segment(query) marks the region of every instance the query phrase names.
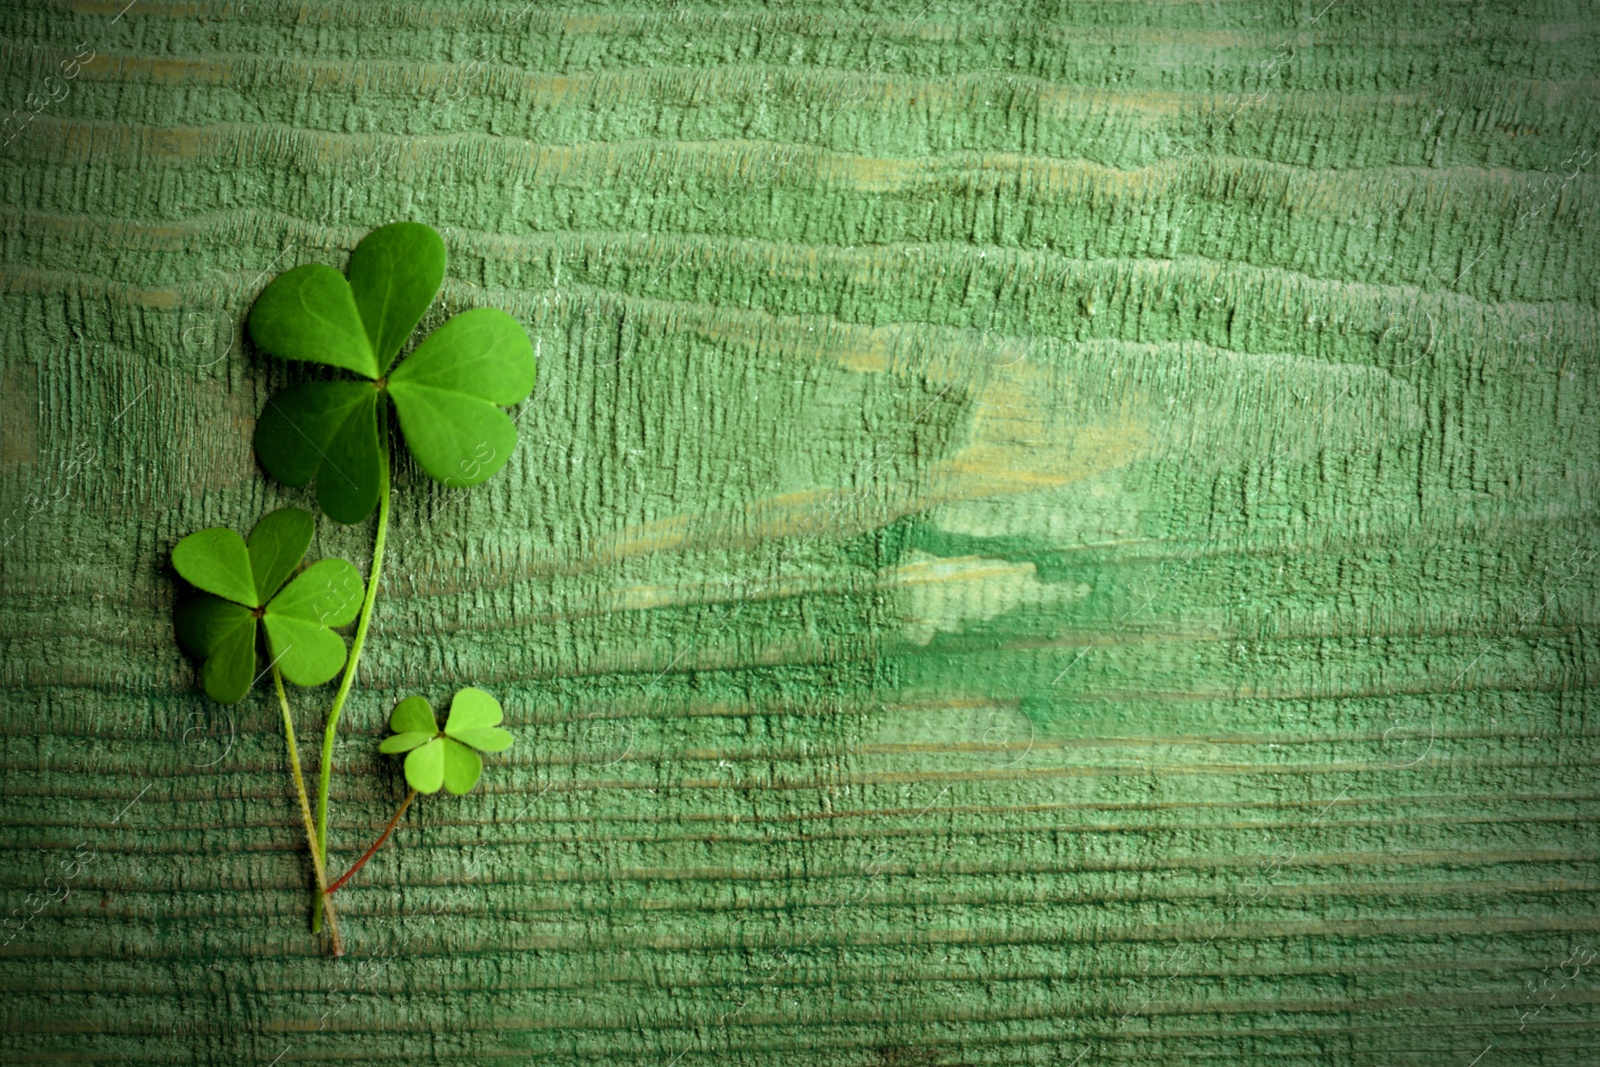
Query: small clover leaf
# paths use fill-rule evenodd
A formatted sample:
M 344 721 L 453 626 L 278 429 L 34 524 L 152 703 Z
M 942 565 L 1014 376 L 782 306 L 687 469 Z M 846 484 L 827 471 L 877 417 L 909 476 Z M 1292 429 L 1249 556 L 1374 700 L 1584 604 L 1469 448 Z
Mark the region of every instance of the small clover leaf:
M 392 363 L 437 294 L 445 272 L 446 252 L 442 237 L 427 225 L 400 221 L 370 232 L 352 253 L 347 276 L 326 265 L 308 264 L 285 272 L 268 285 L 252 308 L 247 325 L 259 347 L 278 358 L 321 363 L 357 373 L 369 381 L 318 381 L 290 387 L 272 396 L 256 427 L 255 447 L 265 469 L 284 484 L 299 486 L 316 479 L 318 503 L 329 517 L 346 524 L 364 520 L 378 502 L 383 461 L 381 434 L 384 397 L 393 402 L 408 449 L 429 477 L 462 488 L 485 481 L 505 465 L 516 443 L 515 426 L 501 407 L 519 403 L 531 393 L 536 371 L 533 348 L 523 327 L 504 311 L 482 307 L 458 314 L 432 333 L 391 373 Z
M 390 723 L 393 734 L 381 743 L 380 752 L 387 754 L 407 753 L 403 771 L 410 787 L 420 793 L 436 793 L 442 786 L 456 796 L 471 791 L 482 773 L 482 761 L 477 752 L 501 752 L 513 743 L 513 735 L 498 726 L 504 717 L 501 705 L 489 694 L 471 686 L 455 693 L 445 727 L 440 731 L 429 703 L 421 697 L 413 696 L 400 701 L 392 713 Z
M 313 516 L 299 508 L 284 508 L 262 517 L 247 540 L 231 529 L 209 528 L 183 538 L 172 551 L 176 571 L 200 592 L 178 605 L 175 626 L 180 643 L 201 662 L 202 689 L 216 701 L 229 705 L 243 698 L 256 677 L 257 621 L 264 628 L 272 660 L 290 681 L 302 686 L 319 685 L 331 679 L 346 662 L 345 641 L 330 629 L 354 620 L 365 588 L 355 567 L 340 559 L 320 560 L 289 580 L 309 546 L 314 529 Z

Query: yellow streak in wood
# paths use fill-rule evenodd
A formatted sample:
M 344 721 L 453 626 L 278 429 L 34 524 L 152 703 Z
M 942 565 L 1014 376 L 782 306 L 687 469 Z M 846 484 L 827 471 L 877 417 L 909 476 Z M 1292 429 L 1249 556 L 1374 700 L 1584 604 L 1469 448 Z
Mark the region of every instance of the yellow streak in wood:
M 1149 439 L 1142 424 L 1131 420 L 1118 425 L 1085 428 L 1066 441 L 1014 441 L 1002 443 L 982 440 L 933 466 L 929 479 L 938 489 L 928 494 L 930 502 L 966 500 L 982 496 L 1022 493 L 1061 486 L 1126 465 L 1142 453 Z
M 1053 388 L 1050 369 L 1023 364 L 992 369 L 979 364 L 987 373 L 978 386 L 965 444 L 952 455 L 933 463 L 918 483 L 905 487 L 889 485 L 873 495 L 861 496 L 845 488 L 819 488 L 782 494 L 754 502 L 741 513 L 702 517 L 680 516 L 628 528 L 600 544 L 584 561 L 592 565 L 695 545 L 747 543 L 769 538 L 815 535 L 851 536 L 945 503 L 988 496 L 1019 494 L 1066 485 L 1133 462 L 1149 448 L 1147 425 L 1131 406 L 1097 421 L 1068 425 L 1069 416 L 1090 406 L 1065 399 Z M 930 376 L 965 374 L 969 389 L 977 379 L 973 367 L 946 360 Z
M 1134 462 L 1150 445 L 1146 422 L 1130 406 L 1088 422 L 1075 420 L 1097 406 L 1077 395 L 1071 380 L 1062 379 L 1050 368 L 1024 362 L 990 369 L 975 397 L 966 445 L 933 465 L 927 474 L 925 496 L 930 502 L 1019 493 L 1059 486 Z
M 872 583 L 853 583 L 851 589 L 858 592 L 869 589 L 925 595 L 931 587 L 938 587 L 935 596 L 944 604 L 954 594 L 956 601 L 940 618 L 966 617 L 984 609 L 971 607 L 991 596 L 996 583 L 1012 586 L 1020 582 L 1030 587 L 1013 598 L 1018 603 L 1029 591 L 1047 589 L 1034 581 L 1035 565 L 975 556 L 941 558 L 917 552 L 907 564 L 880 572 Z M 762 601 L 840 587 L 831 576 L 796 573 L 753 584 L 735 581 L 636 585 L 576 601 L 567 611 L 541 616 L 541 623 L 588 617 L 598 612 L 639 611 L 741 600 Z M 1074 586 L 1073 595 L 1086 595 L 1087 588 Z
M 1033 563 L 1019 563 L 974 555 L 946 558 L 936 557 L 920 551 L 912 554 L 912 561 L 887 571 L 883 586 L 887 588 L 901 588 L 957 582 L 978 582 L 1034 576 L 1036 569 Z
M 66 271 L 48 270 L 12 264 L 0 269 L 0 292 L 71 293 L 154 309 L 166 310 L 181 306 L 180 290 L 170 288 L 146 289 L 97 277 Z
M 908 562 L 886 573 L 883 584 L 900 592 L 897 604 L 902 618 L 902 634 L 914 643 L 927 645 L 938 632 L 960 633 L 970 620 L 986 621 L 1022 606 L 1073 599 L 1087 595 L 1088 588 L 1080 584 L 1069 586 L 1040 584 L 1035 565 L 975 556 L 940 558 L 919 551 L 912 554 Z
M 765 141 L 652 142 L 543 145 L 450 132 L 410 137 L 372 133 L 349 134 L 297 129 L 264 139 L 260 128 L 231 125 L 136 129 L 45 114 L 35 124 L 54 130 L 47 139 L 53 156 L 73 163 L 125 156 L 156 165 L 210 158 L 234 166 L 243 158 L 263 160 L 289 152 L 324 167 L 365 172 L 385 160 L 402 177 L 415 177 L 449 155 L 470 155 L 473 166 L 488 160 L 508 174 L 586 183 L 626 176 L 633 180 L 668 174 L 694 174 L 707 181 L 749 181 L 766 166 L 776 145 Z M 827 180 L 855 192 L 903 192 L 933 188 L 954 178 L 981 187 L 1018 188 L 1062 200 L 1099 196 L 1170 201 L 1184 175 L 1168 161 L 1127 171 L 1090 162 L 1006 153 L 964 153 L 912 159 L 881 158 L 792 146 L 796 151 L 787 169 L 809 182 Z M 1499 167 L 1406 168 L 1406 186 L 1395 188 L 1358 173 L 1322 173 L 1257 161 L 1233 161 L 1227 166 L 1245 186 L 1273 193 L 1282 203 L 1348 223 L 1352 205 L 1378 204 L 1383 211 L 1420 194 L 1430 206 L 1488 187 L 1509 200 L 1534 189 L 1536 177 Z M 226 81 L 234 75 L 223 63 L 170 60 L 115 60 L 99 57 L 83 77 L 146 73 L 149 80 Z M 774 253 L 774 270 L 813 280 L 822 269 L 840 270 L 845 254 L 809 248 Z M 449 64 L 410 70 L 395 92 L 429 92 L 455 75 Z M 658 243 L 667 263 L 690 259 L 676 245 L 688 244 L 698 254 L 730 254 L 730 242 L 692 239 Z M 534 97 L 564 98 L 585 80 L 541 75 L 525 84 Z M 859 254 L 852 267 L 867 281 L 895 257 L 874 251 Z M 305 65 L 313 86 L 347 75 L 349 68 L 322 62 Z M 493 237 L 482 242 L 516 255 L 541 242 Z M 1013 270 L 1057 258 L 1010 254 Z M 1563 208 L 1576 216 L 1594 214 L 1593 204 L 1579 198 Z M 364 73 L 353 80 L 364 86 L 376 78 Z M 762 243 L 733 241 L 734 250 Z

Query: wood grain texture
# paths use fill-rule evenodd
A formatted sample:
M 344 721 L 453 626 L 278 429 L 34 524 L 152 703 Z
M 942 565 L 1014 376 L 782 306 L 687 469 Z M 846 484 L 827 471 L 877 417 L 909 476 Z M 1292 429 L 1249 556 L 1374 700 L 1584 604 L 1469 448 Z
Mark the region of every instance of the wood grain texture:
M 1600 252 L 1600 17 L 1590 3 L 1169 2 L 630 5 L 79 0 L 0 4 L 1 105 L 24 110 L 65 86 L 0 154 L 0 635 L 4 736 L 2 1058 L 28 1064 L 1019 1065 L 1023 1064 L 1588 1065 L 1600 1056 L 1599 708 Z M 304 928 L 309 875 L 269 691 L 228 710 L 207 703 L 171 635 L 176 539 L 311 497 L 267 481 L 249 443 L 265 397 L 298 373 L 257 354 L 239 332 L 251 301 L 273 274 L 306 261 L 339 264 L 369 228 L 404 217 L 440 228 L 452 261 L 428 327 L 468 306 L 504 307 L 537 339 L 541 375 L 509 467 L 475 492 L 446 491 L 401 462 L 383 593 L 337 751 L 331 868 L 355 858 L 405 791 L 377 744 L 395 699 L 480 685 L 501 699 L 518 740 L 468 798 L 426 798 L 340 899 L 350 956 L 325 959 Z M 312 554 L 367 560 L 371 529 L 321 522 Z M 307 760 L 332 689 L 294 694 Z M 38 902 L 65 864 L 78 871 L 66 900 Z

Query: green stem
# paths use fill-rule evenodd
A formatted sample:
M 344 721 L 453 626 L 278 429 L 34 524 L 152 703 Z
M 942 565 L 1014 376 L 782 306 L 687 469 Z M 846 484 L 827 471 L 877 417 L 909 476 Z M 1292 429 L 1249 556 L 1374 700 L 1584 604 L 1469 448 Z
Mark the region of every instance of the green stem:
M 390 460 L 387 430 L 387 406 L 379 398 L 378 429 L 380 448 L 378 514 L 373 554 L 365 595 L 345 670 L 327 719 L 321 752 L 316 819 L 316 841 L 319 854 L 325 864 L 327 856 L 326 841 L 327 813 L 333 751 L 336 736 L 338 719 L 352 686 L 370 622 L 379 585 L 390 505 Z M 321 924 L 314 919 L 314 929 Z
M 317 918 L 326 913 L 334 956 L 343 956 L 344 946 L 336 915 L 326 882 L 325 868 L 316 844 L 315 830 L 298 753 L 291 712 L 279 669 L 274 662 L 272 669 L 274 684 L 282 711 L 288 756 L 312 859 L 321 907 L 313 914 Z

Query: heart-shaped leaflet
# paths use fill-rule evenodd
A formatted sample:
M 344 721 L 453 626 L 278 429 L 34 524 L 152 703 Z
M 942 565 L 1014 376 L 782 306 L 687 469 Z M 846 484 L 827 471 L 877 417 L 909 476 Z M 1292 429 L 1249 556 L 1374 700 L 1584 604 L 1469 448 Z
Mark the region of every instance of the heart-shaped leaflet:
M 177 638 L 201 663 L 201 680 L 205 692 L 220 703 L 235 703 L 245 695 L 256 677 L 257 622 L 265 629 L 270 656 L 286 678 L 300 686 L 319 685 L 331 679 L 346 662 L 345 640 L 329 628 L 351 623 L 359 608 L 365 588 L 355 567 L 337 558 L 318 561 L 284 584 L 303 557 L 315 529 L 312 515 L 299 508 L 286 508 L 265 515 L 252 530 L 248 542 L 232 529 L 210 528 L 185 537 L 173 548 L 174 569 L 200 592 L 179 604 L 176 619 Z

